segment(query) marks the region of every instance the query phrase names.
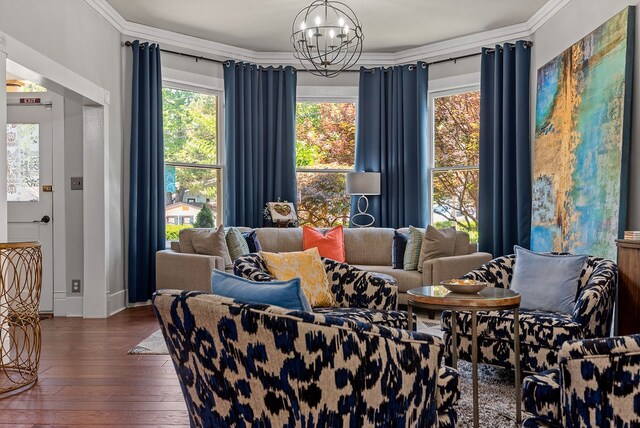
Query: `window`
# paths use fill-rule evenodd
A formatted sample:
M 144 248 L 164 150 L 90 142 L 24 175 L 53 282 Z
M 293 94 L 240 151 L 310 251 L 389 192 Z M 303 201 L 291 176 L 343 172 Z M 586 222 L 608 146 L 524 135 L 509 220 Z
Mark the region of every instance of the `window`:
M 165 152 L 165 211 L 167 240 L 176 240 L 180 229 L 188 227 L 212 227 L 221 223 L 221 187 L 222 169 L 218 141 L 218 133 L 219 109 L 218 96 L 214 94 L 168 87 L 163 87 L 164 148 Z M 198 215 L 205 206 L 212 211 L 210 217 L 206 211 L 201 217 L 208 217 L 210 221 L 196 224 Z
M 350 102 L 297 102 L 296 132 L 297 136 L 296 153 L 298 196 L 298 216 L 301 224 L 319 227 L 330 227 L 338 225 L 349 225 L 350 197 L 346 195 L 346 173 L 352 172 L 354 168 L 356 103 Z
M 6 88 L 7 92 L 26 92 L 24 93 L 33 92 L 39 92 L 37 93 L 47 92 L 47 89 L 33 82 L 25 80 L 6 80 Z
M 477 242 L 478 184 L 479 145 L 480 95 L 479 90 L 475 87 L 461 90 L 436 94 L 431 97 L 432 113 L 432 121 L 433 161 L 431 170 L 432 192 L 432 223 L 438 228 L 455 226 L 460 230 L 468 230 L 472 242 Z

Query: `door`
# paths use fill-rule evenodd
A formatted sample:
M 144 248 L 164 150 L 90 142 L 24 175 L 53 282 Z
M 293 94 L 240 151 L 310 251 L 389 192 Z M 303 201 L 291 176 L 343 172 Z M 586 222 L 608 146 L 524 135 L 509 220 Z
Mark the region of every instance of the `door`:
M 43 261 L 43 279 L 40 308 L 40 312 L 53 312 L 53 215 L 52 180 L 53 176 L 52 135 L 52 109 L 42 105 L 12 104 L 19 100 L 9 98 L 7 113 L 7 188 L 8 214 L 8 238 L 10 242 L 31 241 L 39 241 L 42 247 Z

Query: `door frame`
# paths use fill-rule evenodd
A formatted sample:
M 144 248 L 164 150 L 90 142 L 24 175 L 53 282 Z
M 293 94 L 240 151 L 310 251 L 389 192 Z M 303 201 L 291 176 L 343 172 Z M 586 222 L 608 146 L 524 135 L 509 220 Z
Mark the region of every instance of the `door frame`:
M 30 97 L 40 98 L 42 103 L 51 103 L 52 137 L 52 184 L 54 188 L 52 203 L 52 214 L 53 218 L 52 227 L 53 252 L 52 256 L 53 276 L 53 312 L 55 316 L 67 316 L 67 298 L 66 287 L 67 281 L 66 270 L 66 246 L 65 201 L 64 126 L 64 97 L 52 92 L 42 93 L 7 93 L 5 105 L 16 104 L 19 98 Z M 56 150 L 57 143 L 63 150 Z
M 123 257 L 122 238 L 109 236 L 109 224 L 112 216 L 109 205 L 114 195 L 120 195 L 114 188 L 122 183 L 109 184 L 109 169 L 110 165 L 109 146 L 110 92 L 16 39 L 0 32 L 0 78 L 6 77 L 6 70 L 41 84 L 50 90 L 79 101 L 83 105 L 84 125 L 83 158 L 84 189 L 83 200 L 84 263 L 82 307 L 79 313 L 70 313 L 65 307 L 66 315 L 82 316 L 86 318 L 104 318 L 125 308 L 124 276 L 120 268 Z M 6 165 L 6 87 L 0 84 L 0 165 Z M 7 222 L 6 177 L 0 177 L 0 240 L 7 240 Z M 109 283 L 120 284 L 120 290 L 110 294 Z M 74 298 L 65 295 L 67 302 Z

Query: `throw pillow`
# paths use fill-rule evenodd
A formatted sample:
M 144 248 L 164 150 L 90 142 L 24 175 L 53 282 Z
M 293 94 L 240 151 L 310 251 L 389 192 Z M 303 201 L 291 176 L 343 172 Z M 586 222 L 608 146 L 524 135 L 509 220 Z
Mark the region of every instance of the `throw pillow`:
M 392 265 L 393 269 L 403 269 L 404 256 L 407 244 L 407 235 L 394 231 L 394 235 L 392 245 Z
M 242 234 L 246 241 L 249 249 L 250 254 L 251 253 L 256 253 L 262 250 L 259 240 L 255 231 L 251 231 L 249 232 L 242 233 Z
M 409 230 L 407 236 L 407 242 L 403 262 L 403 268 L 408 271 L 417 269 L 425 230 L 409 226 Z
M 224 272 L 215 269 L 212 274 L 211 287 L 213 294 L 231 298 L 247 303 L 252 303 L 273 305 L 289 309 L 295 310 L 312 311 L 311 307 L 301 287 L 300 279 L 296 278 L 286 281 L 258 282 L 252 281 Z
M 337 226 L 323 233 L 311 227 L 303 226 L 303 239 L 302 243 L 304 251 L 305 250 L 313 248 L 317 248 L 320 256 L 341 262 L 345 262 L 346 258 L 345 254 L 344 237 L 344 233 L 343 226 Z
M 465 255 L 469 254 L 470 248 L 469 250 L 470 242 L 470 237 L 468 233 L 463 231 L 457 231 L 456 233 L 454 253 L 452 254 L 455 256 L 461 255 Z
M 235 227 L 230 227 L 226 232 L 226 242 L 231 260 L 234 261 L 239 257 L 250 253 L 249 247 L 245 239 L 240 231 Z
M 423 240 L 419 257 L 417 268 L 418 272 L 422 272 L 424 261 L 444 257 L 453 256 L 456 242 L 456 232 L 455 228 L 448 228 L 439 230 L 429 224 L 423 236 Z
M 189 228 L 179 230 L 179 244 L 180 252 L 183 253 L 195 254 L 196 252 L 194 247 L 192 243 L 191 234 L 193 229 Z
M 191 242 L 197 254 L 209 255 L 222 257 L 224 261 L 226 269 L 231 269 L 233 266 L 228 250 L 226 242 L 225 233 L 223 225 L 221 225 L 216 229 L 190 229 Z
M 521 309 L 538 310 L 573 314 L 581 272 L 589 256 L 584 255 L 557 255 L 536 253 L 515 245 L 514 249 L 516 256 L 513 275 L 510 288 L 521 295 Z
M 289 280 L 295 278 L 300 278 L 302 288 L 312 307 L 330 307 L 335 305 L 335 300 L 331 292 L 326 272 L 324 268 L 324 264 L 316 247 L 308 250 L 300 252 L 277 253 L 259 252 L 265 262 L 269 273 L 275 278 L 279 280 Z

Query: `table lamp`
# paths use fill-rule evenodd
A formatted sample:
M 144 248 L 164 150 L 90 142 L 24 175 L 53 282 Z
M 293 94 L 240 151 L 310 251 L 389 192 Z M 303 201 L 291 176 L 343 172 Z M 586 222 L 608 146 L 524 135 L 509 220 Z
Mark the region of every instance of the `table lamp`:
M 358 212 L 351 217 L 351 224 L 357 227 L 368 227 L 374 224 L 375 220 L 374 216 L 368 213 L 369 202 L 366 195 L 380 195 L 380 173 L 374 172 L 355 172 L 351 173 L 347 173 L 346 180 L 346 191 L 347 195 L 360 195 L 357 201 L 356 207 Z

